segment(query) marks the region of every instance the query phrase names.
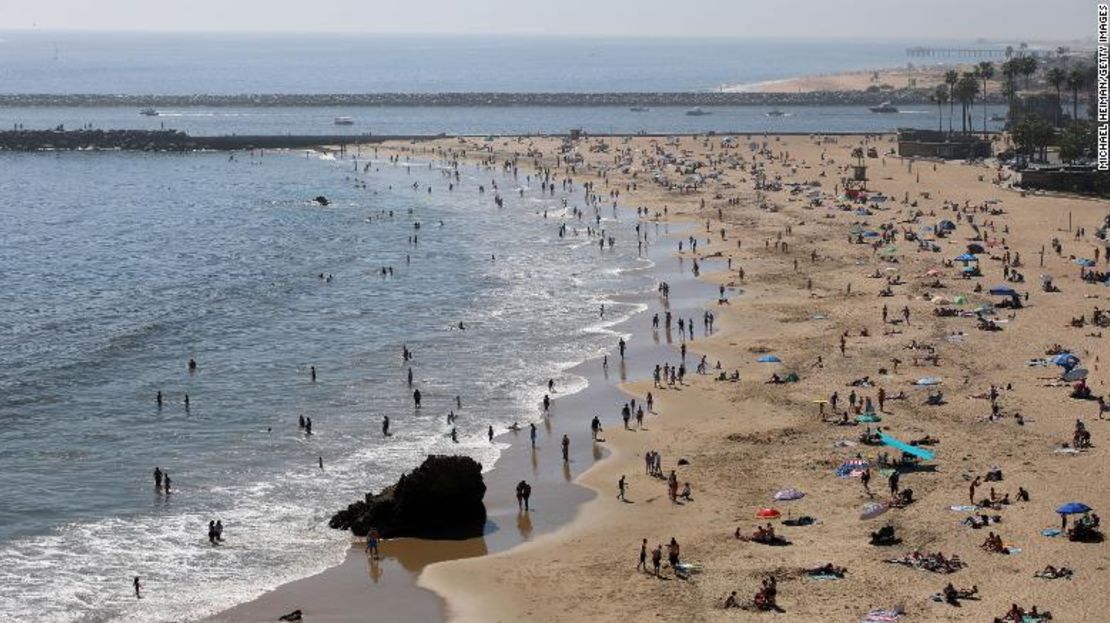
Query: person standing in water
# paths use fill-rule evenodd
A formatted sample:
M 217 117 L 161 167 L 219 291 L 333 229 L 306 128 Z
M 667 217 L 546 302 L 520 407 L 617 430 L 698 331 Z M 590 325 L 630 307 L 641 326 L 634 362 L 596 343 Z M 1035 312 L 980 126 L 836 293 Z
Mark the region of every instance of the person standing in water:
M 315 383 L 317 379 L 317 375 L 315 366 L 313 365 L 314 366 L 310 366 L 310 372 L 311 380 L 314 384 Z
M 141 592 L 141 587 L 140 576 L 134 576 L 133 581 L 133 586 L 136 599 L 142 599 Z
M 163 405 L 163 395 L 161 391 L 162 390 L 158 390 L 156 396 L 156 402 L 158 409 L 161 409 Z
M 561 444 L 562 448 L 562 455 L 564 463 L 569 462 L 569 443 L 570 443 L 568 435 L 564 434 L 562 438 Z
M 171 493 L 171 480 L 170 476 L 167 472 L 163 472 L 163 489 L 165 494 L 168 495 Z
M 488 427 L 488 434 L 489 442 L 493 443 L 494 435 L 494 430 L 491 424 Z
M 390 426 L 390 420 L 388 416 L 384 416 L 382 426 L 382 432 L 383 436 L 388 437 L 391 435 L 389 430 Z
M 535 424 L 531 422 L 530 427 L 530 435 L 531 446 L 534 450 L 536 446 L 537 430 Z
M 421 392 L 417 388 L 413 393 L 413 397 L 415 408 L 421 408 Z
M 153 473 L 155 485 L 156 490 L 161 490 L 163 481 L 163 473 L 157 465 Z

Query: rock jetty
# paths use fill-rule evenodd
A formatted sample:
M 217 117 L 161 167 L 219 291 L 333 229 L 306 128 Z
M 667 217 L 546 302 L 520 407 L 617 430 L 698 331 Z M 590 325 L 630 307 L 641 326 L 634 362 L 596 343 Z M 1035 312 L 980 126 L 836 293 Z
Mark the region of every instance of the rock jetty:
M 475 107 L 576 106 L 793 106 L 872 106 L 888 101 L 896 105 L 930 103 L 931 89 L 897 89 L 877 92 L 857 91 L 827 91 L 784 93 L 749 92 L 630 92 L 590 93 L 554 92 L 545 93 L 503 92 L 316 94 L 240 94 L 128 95 L 106 94 L 0 94 L 0 107 L 54 106 L 58 107 L 111 106 L 143 108 L 190 107 L 258 107 L 363 106 L 444 107 L 458 106 Z M 988 103 L 1005 103 L 1005 98 L 995 92 L 988 95 Z
M 433 455 L 428 457 L 420 466 L 408 474 L 402 475 L 395 485 L 388 487 L 378 494 L 367 493 L 363 501 L 359 501 L 336 513 L 329 522 L 330 527 L 337 529 L 348 529 L 358 536 L 365 536 L 371 527 L 375 527 L 383 538 L 410 537 L 441 539 L 463 539 L 482 536 L 487 516 L 483 500 L 486 489 L 481 472 L 481 465 L 469 457 Z

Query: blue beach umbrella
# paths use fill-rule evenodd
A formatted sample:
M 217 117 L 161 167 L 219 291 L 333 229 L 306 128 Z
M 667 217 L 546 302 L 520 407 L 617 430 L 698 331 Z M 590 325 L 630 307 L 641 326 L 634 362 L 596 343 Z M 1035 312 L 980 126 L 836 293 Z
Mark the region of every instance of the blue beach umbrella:
M 757 358 L 757 362 L 764 363 L 781 363 L 781 359 L 774 355 L 763 355 Z
M 950 220 L 943 220 L 938 223 L 938 227 L 942 229 L 951 231 L 956 229 L 956 224 Z
M 935 459 L 935 454 L 925 449 L 911 445 L 889 436 L 881 432 L 880 437 L 882 442 L 886 445 L 911 455 L 916 456 L 926 461 L 931 461 Z
M 874 237 L 879 237 L 880 235 L 878 232 L 874 231 L 866 231 L 861 235 L 868 238 Z
M 1090 512 L 1092 509 L 1084 503 L 1076 502 L 1070 502 L 1064 504 L 1057 509 L 1056 513 L 1064 515 L 1079 514 Z
M 1090 259 L 1086 258 L 1078 258 L 1073 261 L 1077 264 L 1084 267 L 1092 267 L 1096 265 L 1094 261 Z
M 1050 358 L 1050 361 L 1055 364 L 1069 370 L 1079 364 L 1080 359 L 1074 355 L 1069 353 L 1061 353 Z
M 1017 294 L 1015 290 L 1008 286 L 997 286 L 990 288 L 989 293 L 991 295 L 1013 296 Z
M 970 253 L 964 253 L 954 258 L 955 261 L 964 262 L 977 262 L 978 258 L 974 255 Z

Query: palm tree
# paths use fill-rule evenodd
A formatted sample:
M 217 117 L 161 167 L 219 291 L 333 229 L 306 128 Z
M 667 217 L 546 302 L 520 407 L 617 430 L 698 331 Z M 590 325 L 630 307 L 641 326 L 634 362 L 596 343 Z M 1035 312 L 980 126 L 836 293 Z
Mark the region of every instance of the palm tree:
M 938 132 L 943 132 L 943 104 L 949 101 L 948 88 L 944 85 L 937 85 L 930 99 L 938 105 Z
M 1078 118 L 1078 91 L 1085 86 L 1086 80 L 1086 73 L 1080 69 L 1075 69 L 1068 73 L 1066 82 L 1068 87 L 1072 90 L 1073 118 L 1073 125 L 1077 124 Z
M 995 71 L 994 64 L 988 61 L 983 61 L 976 65 L 975 72 L 978 78 L 982 80 L 983 87 L 982 88 L 983 103 L 984 137 L 987 133 L 987 82 L 994 77 Z
M 964 133 L 968 133 L 970 116 L 969 112 L 973 104 L 975 98 L 979 91 L 979 86 L 977 77 L 972 72 L 964 72 L 954 88 L 954 97 L 960 101 L 962 109 L 962 129 Z
M 1057 95 L 1056 117 L 1055 124 L 1058 128 L 1060 125 L 1060 117 L 1061 111 L 1060 107 L 1061 99 L 1061 93 L 1062 87 L 1068 82 L 1068 74 L 1063 68 L 1055 67 L 1047 72 L 1046 77 L 1047 83 L 1054 87 Z
M 1030 77 L 1034 75 L 1038 66 L 1037 57 L 1029 56 L 1027 57 L 1023 57 L 1020 61 L 1019 71 L 1025 77 L 1025 89 L 1028 90 Z
M 1014 53 L 1014 49 L 1012 45 L 1008 45 L 1005 50 L 1005 56 L 1008 60 L 1009 59 L 1013 56 Z
M 949 127 L 949 132 L 952 133 L 952 118 L 954 115 L 954 103 L 956 98 L 954 96 L 954 88 L 959 80 L 959 73 L 955 70 L 950 70 L 945 73 L 944 80 L 945 83 L 948 87 L 948 98 L 950 106 Z

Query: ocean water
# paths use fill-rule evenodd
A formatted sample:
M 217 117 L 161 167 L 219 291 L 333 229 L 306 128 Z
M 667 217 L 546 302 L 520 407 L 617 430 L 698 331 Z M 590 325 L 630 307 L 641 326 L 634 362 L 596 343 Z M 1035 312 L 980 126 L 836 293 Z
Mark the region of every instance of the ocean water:
M 754 106 L 707 107 L 708 115 L 690 117 L 682 107 L 654 107 L 644 112 L 634 112 L 625 107 L 382 107 L 168 108 L 155 117 L 142 116 L 131 107 L 0 107 L 0 128 L 7 129 L 20 122 L 26 129 L 47 129 L 62 125 L 73 129 L 89 123 L 98 128 L 179 129 L 192 135 L 269 134 L 341 135 L 458 134 L 474 135 L 497 134 L 507 135 L 564 133 L 575 127 L 594 133 L 730 133 L 797 132 L 808 133 L 835 132 L 891 132 L 904 127 L 936 129 L 939 115 L 934 105 L 901 106 L 899 114 L 876 114 L 861 106 L 780 106 L 784 116 L 767 116 L 769 108 Z M 350 116 L 355 122 L 353 126 L 335 126 L 335 116 Z M 1005 106 L 988 106 L 988 115 L 1005 115 Z M 977 106 L 973 114 L 977 130 L 981 127 L 983 110 Z M 988 129 L 1000 130 L 1003 123 L 988 121 Z M 948 110 L 945 106 L 944 121 L 947 126 Z
M 522 176 L 463 166 L 454 192 L 442 168 L 374 163 L 366 174 L 351 159 L 272 153 L 256 158 L 218 154 L 38 153 L 0 156 L 0 368 L 0 614 L 0 619 L 47 621 L 162 621 L 190 619 L 243 601 L 286 581 L 312 574 L 342 559 L 349 535 L 325 527 L 331 512 L 392 481 L 430 452 L 467 452 L 490 467 L 503 445 L 486 442 L 486 428 L 537 418 L 546 380 L 553 377 L 563 393 L 583 384 L 562 370 L 611 347 L 617 338 L 597 318 L 598 305 L 621 293 L 651 289 L 628 213 L 602 209 L 603 225 L 619 242 L 603 252 L 586 235 L 558 238 L 564 200 L 583 208 L 581 191 L 544 197 Z M 402 343 L 413 351 L 415 383 L 424 394 L 423 409 L 414 410 L 401 356 Z M 157 465 L 173 476 L 173 495 L 157 495 L 150 474 Z M 214 549 L 206 541 L 208 520 L 223 520 L 227 544 Z M 451 443 L 445 416 L 460 394 L 459 445 Z M 605 325 L 634 311 L 631 305 L 608 303 Z M 136 602 L 129 586 L 132 575 L 142 575 L 148 598 Z M 296 426 L 298 415 L 311 416 L 315 435 L 306 438 Z M 379 429 L 388 414 L 395 436 L 384 440 Z M 504 209 L 493 205 L 493 182 L 505 198 Z M 326 208 L 309 201 L 322 193 L 333 202 Z M 190 356 L 200 364 L 195 375 L 186 370 Z M 161 410 L 153 400 L 158 389 L 166 396 Z M 381 277 L 380 267 L 393 266 L 394 277 Z M 309 381 L 309 365 L 318 368 L 318 382 Z
M 429 36 L 332 34 L 154 33 L 98 33 L 35 31 L 0 31 L 0 93 L 88 93 L 171 94 L 419 92 L 699 91 L 805 75 L 906 65 L 905 48 L 925 44 L 968 44 L 922 40 L 840 39 L 781 39 Z

